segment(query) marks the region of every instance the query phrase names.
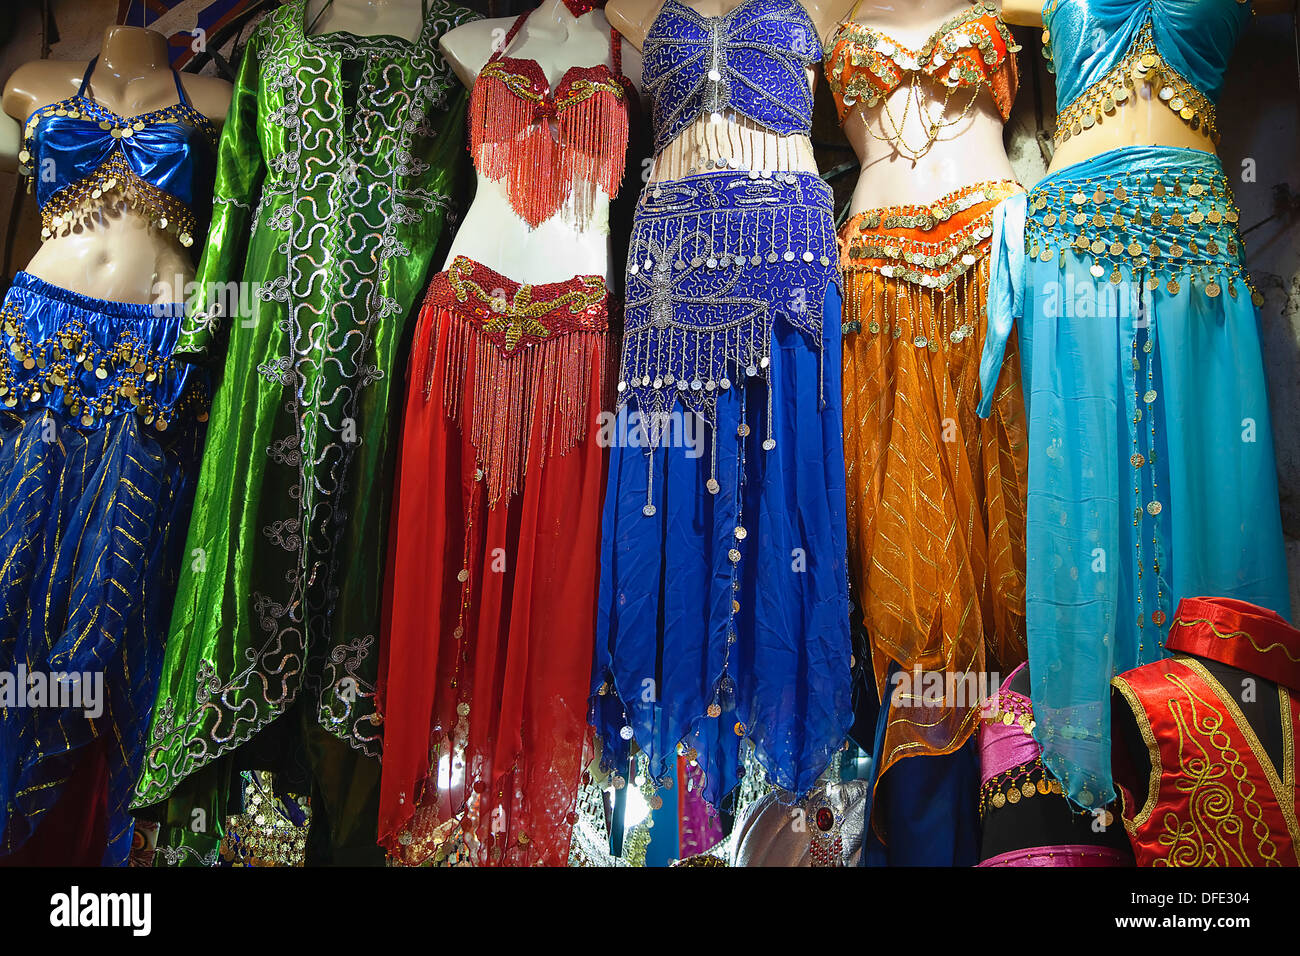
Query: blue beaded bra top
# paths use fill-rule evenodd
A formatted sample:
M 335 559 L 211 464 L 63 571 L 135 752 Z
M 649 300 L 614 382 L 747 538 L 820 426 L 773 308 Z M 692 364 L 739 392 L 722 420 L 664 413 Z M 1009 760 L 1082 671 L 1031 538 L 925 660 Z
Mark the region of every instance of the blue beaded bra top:
M 809 134 L 814 99 L 806 70 L 823 59 L 816 28 L 798 0 L 745 0 L 724 16 L 708 18 L 677 0 L 666 0 L 644 41 L 643 83 L 646 93 L 652 97 L 656 155 L 683 130 L 705 114 L 731 112 L 745 117 L 778 135 Z
M 98 58 L 90 61 L 76 96 L 35 109 L 26 122 L 19 169 L 34 186 L 42 216 L 43 240 L 70 230 L 82 215 L 94 209 L 103 195 L 117 190 L 129 205 L 147 215 L 159 227 L 175 234 L 183 246 L 192 246 L 196 231 L 195 202 L 208 200 L 213 187 L 217 134 L 212 122 L 191 105 L 178 74 L 173 71 L 179 103 L 131 116 L 122 116 L 96 102 L 86 91 Z
M 1149 85 L 1157 99 L 1213 142 L 1219 141 L 1214 104 L 1221 92 L 1224 74 L 1241 30 L 1250 13 L 1249 0 L 1046 0 L 1042 11 L 1044 51 L 1050 68 L 1056 75 L 1058 116 L 1056 137 L 1059 143 L 1091 127 L 1130 100 L 1139 84 Z

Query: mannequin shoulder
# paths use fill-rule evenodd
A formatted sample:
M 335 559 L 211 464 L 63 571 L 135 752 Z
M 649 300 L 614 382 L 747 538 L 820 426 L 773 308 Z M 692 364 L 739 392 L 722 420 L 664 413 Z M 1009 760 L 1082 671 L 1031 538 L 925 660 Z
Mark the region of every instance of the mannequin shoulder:
M 506 36 L 514 22 L 514 17 L 477 20 L 462 24 L 444 34 L 439 40 L 439 46 L 448 63 L 466 88 L 472 87 L 479 73 L 492 55 L 504 42 Z
M 842 21 L 848 18 L 856 0 L 799 0 L 815 25 L 819 37 L 823 43 L 827 42 L 830 36 Z
M 642 49 L 646 35 L 667 0 L 610 0 L 605 9 L 605 14 L 611 25 L 636 49 Z
M 80 61 L 45 59 L 26 62 L 16 69 L 5 84 L 3 95 L 3 108 L 5 113 L 23 122 L 36 109 L 46 104 L 59 101 L 76 93 L 89 61 Z
M 219 125 L 225 120 L 231 100 L 233 89 L 232 84 L 222 78 L 181 73 L 181 81 L 186 94 L 195 108 L 205 116 Z
M 1042 11 L 1043 7 L 1043 0 L 1001 0 L 1001 17 L 1007 23 L 1016 25 L 1041 27 L 1043 23 Z

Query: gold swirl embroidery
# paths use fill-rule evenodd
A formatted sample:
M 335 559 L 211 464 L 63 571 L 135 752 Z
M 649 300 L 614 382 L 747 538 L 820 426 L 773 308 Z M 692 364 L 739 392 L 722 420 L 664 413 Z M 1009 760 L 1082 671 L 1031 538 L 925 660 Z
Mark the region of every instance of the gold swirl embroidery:
M 600 93 L 608 93 L 619 99 L 624 98 L 624 91 L 621 85 L 615 82 L 597 81 L 582 79 L 573 82 L 564 96 L 556 98 L 555 103 L 557 110 L 562 110 L 574 105 Z
M 623 99 L 625 95 L 623 87 L 616 82 L 581 79 L 572 82 L 564 96 L 555 97 L 555 106 L 557 110 L 562 110 L 581 102 L 599 93 L 609 93 L 617 99 Z M 537 103 L 545 103 L 546 95 L 535 90 L 531 80 L 523 75 L 511 72 L 499 61 L 492 61 L 487 64 L 480 73 L 480 78 L 487 77 L 499 80 L 513 93 L 521 98 Z
M 536 92 L 530 80 L 522 75 L 511 72 L 498 61 L 491 61 L 480 71 L 479 78 L 493 78 L 500 81 L 517 96 L 530 101 L 539 103 L 544 100 L 543 94 Z
M 1265 865 L 1281 865 L 1252 782 L 1248 778 L 1249 771 L 1224 729 L 1225 715 L 1215 704 L 1198 696 L 1182 677 L 1167 673 L 1164 678 L 1178 688 L 1182 695 L 1168 702 L 1169 712 L 1179 735 L 1177 755 L 1179 775 L 1173 784 L 1176 790 L 1187 795 L 1191 819 L 1181 821 L 1173 811 L 1166 811 L 1160 818 L 1159 844 L 1170 849 L 1166 858 L 1155 861 L 1155 865 L 1186 866 L 1250 865 L 1254 862 L 1244 843 L 1243 814 L 1249 821 L 1259 860 Z
M 1294 730 L 1290 696 L 1284 686 L 1278 685 L 1283 748 L 1281 777 L 1251 724 L 1246 719 L 1234 697 L 1228 693 L 1200 662 L 1194 659 L 1180 656 L 1177 660 L 1195 672 L 1213 688 L 1218 688 L 1217 693 L 1253 752 L 1272 789 L 1287 828 L 1294 854 L 1300 846 L 1300 822 L 1297 818 L 1295 771 Z
M 1245 637 L 1257 652 L 1264 654 L 1279 648 L 1287 658 L 1295 663 L 1300 663 L 1300 658 L 1292 654 L 1286 646 L 1279 642 L 1275 642 L 1265 647 L 1260 647 L 1252 635 L 1244 631 L 1235 631 L 1227 633 L 1221 633 L 1210 619 L 1189 619 L 1175 618 L 1172 627 L 1184 626 L 1207 625 L 1216 637 L 1225 640 L 1241 637 Z
M 473 262 L 458 256 L 448 271 L 448 282 L 458 300 L 465 301 L 471 294 L 500 316 L 482 325 L 485 332 L 493 333 L 504 332 L 506 351 L 512 351 L 524 335 L 544 337 L 550 334 L 550 329 L 536 319 L 566 305 L 570 313 L 576 315 L 604 301 L 607 293 L 604 281 L 598 276 L 580 277 L 585 289 L 568 291 L 552 299 L 541 301 L 532 300 L 533 288 L 530 284 L 520 284 L 511 301 L 507 301 L 503 291 L 490 293 L 477 283 L 466 278 L 473 270 Z

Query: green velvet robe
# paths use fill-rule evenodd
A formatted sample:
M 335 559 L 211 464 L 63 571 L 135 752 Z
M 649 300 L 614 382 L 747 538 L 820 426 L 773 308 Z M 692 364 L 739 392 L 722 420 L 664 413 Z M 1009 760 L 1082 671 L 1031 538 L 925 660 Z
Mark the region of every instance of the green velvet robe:
M 238 808 L 241 769 L 272 769 L 288 790 L 313 796 L 312 818 L 330 831 L 310 838 L 338 862 L 368 858 L 374 849 L 374 798 L 382 739 L 375 699 L 386 543 L 406 348 L 433 257 L 440 254 L 468 158 L 464 138 L 465 92 L 437 49 L 440 35 L 477 14 L 443 0 L 431 0 L 420 39 L 304 34 L 305 0 L 291 0 L 260 23 L 246 47 L 220 147 L 213 221 L 197 275 L 199 286 L 177 350 L 221 376 L 213 399 L 208 436 L 146 758 L 134 806 L 167 805 L 154 811 L 202 858 L 211 858 L 224 814 Z

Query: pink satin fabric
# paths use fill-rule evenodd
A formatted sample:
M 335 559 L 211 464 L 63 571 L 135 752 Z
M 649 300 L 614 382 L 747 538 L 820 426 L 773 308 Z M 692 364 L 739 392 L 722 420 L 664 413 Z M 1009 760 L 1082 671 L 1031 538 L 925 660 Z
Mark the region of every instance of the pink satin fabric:
M 1026 848 L 1007 852 L 980 862 L 977 867 L 1106 867 L 1129 866 L 1131 862 L 1124 854 L 1112 848 L 1083 845 L 1060 845 L 1054 846 Z
M 1033 760 L 1041 754 L 1041 748 L 1037 741 L 1016 722 L 1005 724 L 1000 721 L 981 720 L 978 739 L 981 767 L 981 782 L 985 783 L 996 776 Z M 1030 706 L 1029 698 L 1009 690 L 1011 683 L 1015 676 L 1025 665 L 1021 664 L 1007 678 L 1000 687 L 998 698 L 1008 697 L 1022 702 L 1027 712 Z

